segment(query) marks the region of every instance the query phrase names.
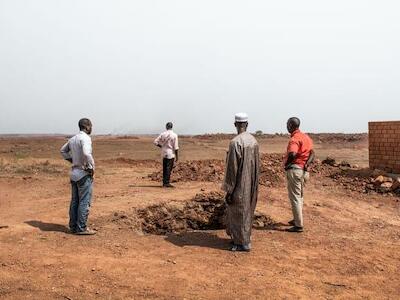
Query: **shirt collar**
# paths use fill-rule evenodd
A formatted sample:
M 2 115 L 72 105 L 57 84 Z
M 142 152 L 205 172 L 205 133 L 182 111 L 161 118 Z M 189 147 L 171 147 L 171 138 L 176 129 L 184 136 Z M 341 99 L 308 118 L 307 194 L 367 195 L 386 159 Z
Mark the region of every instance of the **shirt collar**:
M 297 134 L 301 132 L 300 129 L 298 129 L 294 131 L 291 135 L 291 137 L 292 137 Z
M 80 133 L 88 136 L 88 134 L 86 132 L 82 131 L 80 131 Z

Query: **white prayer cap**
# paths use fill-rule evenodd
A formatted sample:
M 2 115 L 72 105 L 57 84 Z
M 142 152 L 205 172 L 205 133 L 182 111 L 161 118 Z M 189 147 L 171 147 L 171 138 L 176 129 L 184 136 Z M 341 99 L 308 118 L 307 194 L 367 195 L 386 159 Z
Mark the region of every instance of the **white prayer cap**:
M 248 115 L 245 113 L 237 113 L 235 116 L 235 122 L 241 123 L 248 122 Z

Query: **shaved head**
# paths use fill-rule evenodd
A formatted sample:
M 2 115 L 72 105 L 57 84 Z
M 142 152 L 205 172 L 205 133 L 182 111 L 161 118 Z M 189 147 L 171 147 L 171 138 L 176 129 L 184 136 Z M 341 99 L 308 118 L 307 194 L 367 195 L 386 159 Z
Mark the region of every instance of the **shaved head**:
M 166 129 L 169 130 L 173 128 L 173 123 L 172 122 L 168 122 L 166 125 Z
M 299 118 L 295 117 L 292 117 L 288 119 L 287 124 L 287 128 L 289 133 L 291 133 L 298 129 L 299 129 L 301 122 Z

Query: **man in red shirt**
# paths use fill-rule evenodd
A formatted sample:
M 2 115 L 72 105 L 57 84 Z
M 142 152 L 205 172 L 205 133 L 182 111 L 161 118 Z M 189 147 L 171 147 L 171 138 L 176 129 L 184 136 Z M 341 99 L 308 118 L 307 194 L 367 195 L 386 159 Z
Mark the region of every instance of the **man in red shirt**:
M 295 117 L 288 119 L 287 126 L 288 131 L 291 135 L 287 150 L 287 156 L 285 162 L 285 167 L 288 185 L 288 193 L 291 204 L 294 219 L 288 223 L 293 226 L 287 231 L 292 232 L 303 232 L 303 214 L 302 216 L 304 187 L 309 177 L 308 169 L 311 163 L 313 162 L 315 155 L 313 148 L 313 142 L 308 135 L 300 131 L 300 119 Z

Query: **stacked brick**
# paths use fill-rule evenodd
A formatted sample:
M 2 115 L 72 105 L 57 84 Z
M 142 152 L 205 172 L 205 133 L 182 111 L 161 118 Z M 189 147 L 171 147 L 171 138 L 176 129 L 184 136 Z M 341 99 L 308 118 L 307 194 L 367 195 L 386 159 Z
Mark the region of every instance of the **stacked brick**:
M 392 173 L 396 173 L 400 174 L 400 121 L 394 121 L 390 122 L 369 122 L 369 163 L 371 169 L 377 169 Z

